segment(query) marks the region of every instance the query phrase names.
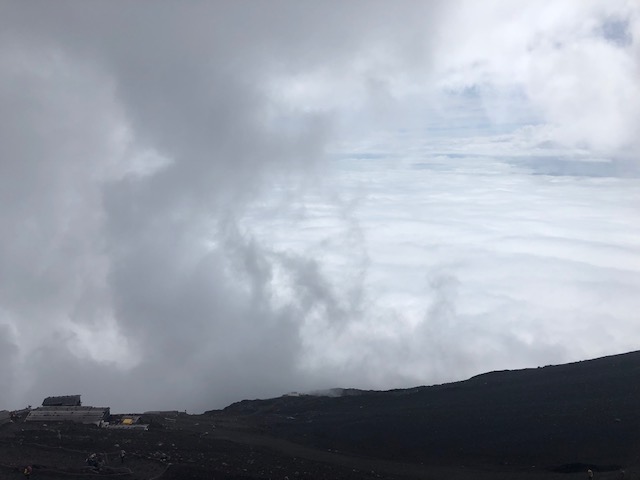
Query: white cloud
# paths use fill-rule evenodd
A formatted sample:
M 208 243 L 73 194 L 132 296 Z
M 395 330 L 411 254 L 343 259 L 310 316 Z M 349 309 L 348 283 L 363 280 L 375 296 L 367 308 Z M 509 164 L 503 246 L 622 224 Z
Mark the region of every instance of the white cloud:
M 13 393 L 0 401 L 30 403 L 54 389 L 86 390 L 90 399 L 128 408 L 211 408 L 238 399 L 352 382 L 385 387 L 456 378 L 484 369 L 572 359 L 632 348 L 638 332 L 631 319 L 637 308 L 637 139 L 635 133 L 639 110 L 640 9 L 636 2 L 399 2 L 280 3 L 258 7 L 233 2 L 183 5 L 159 1 L 114 6 L 104 1 L 79 6 L 63 1 L 46 11 L 23 2 L 6 2 L 0 26 L 0 225 L 6 234 L 0 244 L 0 357 L 0 385 Z M 604 322 L 606 344 L 594 342 L 591 330 Z
M 445 167 L 390 161 L 358 159 L 336 161 L 336 174 L 323 187 L 342 195 L 357 196 L 345 203 L 355 205 L 347 212 L 327 196 L 325 202 L 307 197 L 306 215 L 273 223 L 257 209 L 244 224 L 266 245 L 316 260 L 323 275 L 332 282 L 338 301 L 346 306 L 356 283 L 365 290 L 347 325 L 339 328 L 322 318 L 323 313 L 311 312 L 301 333 L 306 343 L 303 365 L 311 375 L 325 376 L 327 367 L 345 384 L 379 388 L 453 380 L 491 369 L 569 361 L 634 349 L 640 331 L 634 316 L 640 305 L 639 223 L 634 207 L 640 200 L 640 179 L 539 175 L 497 160 L 495 169 L 487 168 L 487 159 L 440 159 Z M 353 225 L 357 225 L 362 238 L 351 244 Z
M 640 41 L 640 8 L 637 3 L 624 1 L 610 2 L 548 2 L 524 3 L 495 2 L 490 6 L 467 1 L 464 8 L 451 9 L 451 22 L 445 22 L 440 30 L 441 44 L 451 47 L 439 49 L 436 63 L 443 74 L 440 83 L 443 88 L 486 87 L 498 88 L 506 94 L 505 102 L 513 101 L 509 92 L 515 88 L 524 92 L 532 110 L 541 117 L 542 123 L 551 127 L 549 139 L 565 145 L 583 145 L 608 155 L 624 155 L 637 150 L 637 136 L 633 127 L 640 118 L 640 85 L 635 79 L 639 77 L 638 45 Z M 460 31 L 466 32 L 461 40 L 456 37 Z M 629 39 L 620 43 L 615 38 Z

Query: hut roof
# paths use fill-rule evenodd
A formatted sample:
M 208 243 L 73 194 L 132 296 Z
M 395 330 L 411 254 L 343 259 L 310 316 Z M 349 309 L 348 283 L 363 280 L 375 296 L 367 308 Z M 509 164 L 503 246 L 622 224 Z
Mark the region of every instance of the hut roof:
M 65 396 L 54 396 L 45 398 L 41 406 L 47 407 L 54 406 L 81 406 L 81 395 L 67 395 Z
M 109 417 L 110 411 L 109 407 L 102 407 L 62 406 L 60 407 L 54 406 L 52 407 L 40 407 L 30 412 L 25 421 L 34 422 L 60 422 L 69 421 L 77 423 L 89 424 L 93 423 L 98 424 L 100 421 L 105 420 Z

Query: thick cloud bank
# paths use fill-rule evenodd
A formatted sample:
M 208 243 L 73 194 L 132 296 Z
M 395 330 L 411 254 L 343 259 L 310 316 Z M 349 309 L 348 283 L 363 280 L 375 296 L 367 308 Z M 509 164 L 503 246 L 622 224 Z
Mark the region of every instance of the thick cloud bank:
M 547 363 L 632 348 L 640 333 L 632 320 L 640 289 L 638 257 L 638 124 L 640 113 L 640 9 L 635 2 L 434 2 L 430 3 L 344 2 L 138 2 L 125 5 L 108 2 L 4 2 L 0 19 L 0 385 L 0 409 L 18 407 L 52 394 L 83 393 L 86 402 L 121 409 L 182 408 L 202 410 L 243 398 L 338 386 L 383 388 L 448 380 L 487 369 Z M 608 326 L 605 346 L 592 340 L 602 323 Z

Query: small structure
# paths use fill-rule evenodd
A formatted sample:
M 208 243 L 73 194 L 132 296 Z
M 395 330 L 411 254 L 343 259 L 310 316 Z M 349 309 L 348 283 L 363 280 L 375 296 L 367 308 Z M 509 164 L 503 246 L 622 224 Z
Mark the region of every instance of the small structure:
M 119 416 L 112 416 L 110 421 L 106 428 L 113 429 L 127 429 L 148 430 L 149 425 L 140 423 L 141 415 L 131 414 L 126 414 Z
M 11 415 L 9 411 L 5 410 L 0 410 L 0 426 L 11 422 Z
M 67 395 L 65 396 L 54 396 L 45 398 L 41 407 L 35 409 L 30 411 L 25 419 L 26 422 L 63 422 L 68 421 L 85 424 L 93 424 L 100 425 L 109 418 L 110 410 L 108 407 L 94 407 L 81 405 L 81 395 Z
M 64 406 L 73 407 L 77 407 L 81 406 L 81 395 L 67 395 L 65 396 L 54 396 L 45 398 L 42 404 L 43 407 L 59 407 Z
M 141 415 L 123 415 L 121 419 L 121 423 L 124 425 L 132 425 L 138 423 L 139 423 Z

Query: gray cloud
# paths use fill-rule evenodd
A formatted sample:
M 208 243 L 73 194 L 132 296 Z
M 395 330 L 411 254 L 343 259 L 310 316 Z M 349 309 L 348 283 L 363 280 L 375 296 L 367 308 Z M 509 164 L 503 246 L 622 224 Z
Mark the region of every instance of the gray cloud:
M 287 219 L 294 201 L 306 208 L 303 194 L 325 174 L 326 151 L 342 148 L 338 142 L 372 138 L 372 128 L 387 130 L 386 138 L 398 138 L 397 129 L 447 121 L 457 128 L 469 122 L 471 105 L 463 100 L 454 113 L 447 113 L 450 94 L 460 88 L 495 94 L 475 119 L 511 117 L 501 93 L 506 78 L 515 78 L 504 91 L 518 91 L 520 106 L 528 101 L 573 135 L 566 144 L 583 141 L 596 123 L 590 115 L 582 126 L 570 129 L 558 92 L 508 66 L 518 49 L 485 58 L 492 41 L 481 29 L 503 24 L 482 8 L 484 27 L 467 29 L 459 17 L 469 5 L 442 6 L 438 3 L 345 2 L 137 2 L 124 6 L 105 2 L 5 2 L 0 26 L 0 268 L 0 384 L 8 394 L 0 402 L 33 403 L 46 394 L 84 392 L 87 401 L 122 408 L 213 408 L 243 397 L 275 395 L 288 390 L 333 387 L 336 374 L 344 381 L 358 381 L 365 371 L 379 367 L 379 384 L 426 378 L 402 363 L 407 337 L 368 336 L 366 315 L 376 315 L 369 245 L 371 234 L 359 221 L 360 198 L 367 190 L 344 193 L 326 185 L 320 198 L 327 220 L 316 229 L 336 233 L 320 246 L 300 250 L 281 248 L 275 238 L 256 233 L 260 221 L 251 219 L 253 208 L 279 188 L 294 193 L 269 216 Z M 456 310 L 456 274 L 442 271 L 442 282 L 428 285 L 422 294 L 436 299 L 427 316 L 438 333 L 419 335 L 410 347 L 416 364 L 423 363 L 422 346 L 451 345 L 465 324 Z M 610 66 L 623 68 L 626 52 L 637 48 L 636 23 L 622 13 L 592 34 L 619 51 Z M 619 156 L 629 137 L 625 130 L 618 134 L 599 133 L 597 144 Z M 596 106 L 622 125 L 636 114 L 632 105 L 617 115 L 608 96 L 600 95 Z M 548 63 L 540 48 L 531 55 L 542 75 L 567 56 L 568 49 L 553 52 Z M 488 40 L 478 46 L 449 39 L 463 30 Z M 540 124 L 529 142 L 560 141 Z M 612 82 L 634 95 L 635 86 L 614 76 Z M 588 68 L 582 64 L 562 72 L 568 79 Z M 514 35 L 516 45 L 526 45 L 530 31 Z M 507 335 L 504 352 L 521 348 Z M 330 252 L 337 249 L 348 259 L 335 263 Z M 388 218 L 403 217 L 407 208 L 397 207 Z M 466 157 L 465 141 L 450 141 Z M 454 361 L 454 353 L 442 364 L 442 376 Z M 404 253 L 391 255 L 400 263 L 412 260 Z M 459 363 L 467 363 L 472 353 L 461 351 Z M 489 141 L 489 155 L 500 149 Z M 423 155 L 410 145 L 408 155 Z M 477 98 L 472 109 L 482 109 Z
M 17 327 L 21 353 L 5 347 L 2 354 L 15 358 L 9 371 L 20 365 L 30 372 L 14 385 L 20 399 L 65 390 L 84 391 L 96 402 L 141 408 L 143 401 L 158 402 L 157 407 L 211 407 L 246 395 L 275 394 L 306 382 L 295 371 L 300 348 L 298 316 L 319 304 L 331 315 L 340 316 L 326 281 L 315 272 L 313 260 L 273 254 L 237 228 L 237 216 L 274 175 L 304 171 L 322 157 L 332 123 L 331 112 L 282 110 L 270 95 L 273 78 L 319 69 L 336 72 L 383 44 L 395 49 L 412 48 L 414 37 L 398 27 L 433 9 L 402 5 L 390 15 L 381 3 L 300 4 L 294 1 L 271 4 L 141 2 L 124 7 L 106 3 L 61 2 L 54 7 L 41 3 L 4 2 L 1 24 L 1 183 L 3 232 L 11 232 L 0 245 L 3 321 Z M 274 307 L 271 269 L 277 262 L 293 279 L 300 298 L 289 305 Z M 130 398 L 117 398 L 125 390 Z

